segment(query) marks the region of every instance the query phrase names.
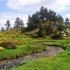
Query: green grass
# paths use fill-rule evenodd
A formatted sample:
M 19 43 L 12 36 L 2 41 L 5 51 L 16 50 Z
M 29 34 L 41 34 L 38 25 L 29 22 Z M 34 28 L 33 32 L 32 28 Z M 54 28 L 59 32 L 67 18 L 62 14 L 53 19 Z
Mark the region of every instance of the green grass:
M 58 46 L 64 48 L 66 50 L 70 50 L 70 40 L 54 40 L 52 41 L 51 39 L 50 41 L 46 41 L 42 43 L 46 45 Z
M 7 49 L 5 50 L 0 52 L 0 60 L 10 59 L 18 57 L 23 56 L 26 54 L 35 53 L 36 51 L 40 51 L 44 49 L 45 49 L 45 47 L 39 46 L 32 45 L 34 44 L 32 43 L 39 41 L 38 39 L 29 38 L 29 37 L 25 35 L 20 33 L 19 30 L 15 29 L 10 29 L 12 30 L 1 32 L 0 33 L 0 43 L 4 41 L 7 41 L 16 42 L 17 45 L 17 49 Z
M 10 41 L 18 43 L 17 44 L 17 49 L 7 49 L 3 51 L 0 52 L 0 60 L 5 59 L 12 59 L 26 55 L 26 54 L 35 53 L 36 51 L 40 51 L 44 49 L 46 47 L 38 46 L 34 45 L 34 43 L 41 42 L 46 45 L 49 45 L 56 46 L 64 48 L 64 52 L 61 53 L 54 57 L 47 58 L 43 58 L 32 61 L 29 62 L 24 64 L 24 63 L 21 64 L 16 68 L 12 70 L 70 70 L 70 40 L 49 40 L 41 38 L 37 39 L 30 38 L 27 36 L 23 34 L 20 34 L 19 30 L 13 29 L 13 30 L 2 32 L 0 34 L 0 42 L 5 41 Z
M 18 57 L 23 56 L 26 54 L 34 53 L 38 51 L 41 51 L 46 48 L 44 47 L 31 45 L 27 44 L 29 45 L 19 45 L 18 44 L 17 49 L 7 49 L 3 51 L 0 52 L 0 59 L 7 59 L 14 58 Z
M 15 69 L 13 70 L 70 70 L 70 60 L 67 59 L 70 58 L 70 56 L 68 56 L 66 57 L 64 58 L 66 59 L 58 57 L 54 58 L 44 58 L 33 61 L 30 62 L 22 65 L 18 67 Z
M 43 44 L 50 45 L 57 46 L 61 47 L 65 49 L 65 51 L 61 53 L 54 57 L 47 58 L 43 58 L 32 61 L 25 64 L 22 64 L 18 67 L 13 70 L 70 70 L 70 40 L 52 40 L 54 41 L 50 40 L 46 40 L 44 41 L 43 39 Z

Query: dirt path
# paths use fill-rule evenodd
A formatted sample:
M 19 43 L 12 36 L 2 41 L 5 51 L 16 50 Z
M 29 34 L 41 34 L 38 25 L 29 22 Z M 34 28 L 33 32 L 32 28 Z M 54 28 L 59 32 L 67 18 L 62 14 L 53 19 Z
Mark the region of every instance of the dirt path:
M 63 51 L 63 49 L 59 47 L 49 46 L 45 47 L 47 48 L 47 51 L 42 51 L 38 53 L 35 53 L 28 55 L 25 56 L 14 60 L 10 60 L 5 62 L 0 63 L 0 70 L 8 70 L 9 69 L 10 70 L 11 70 L 12 67 L 16 67 L 23 62 L 23 63 L 34 60 L 39 58 L 48 57 L 54 56 L 59 53 Z M 9 68 L 7 69 L 5 68 Z

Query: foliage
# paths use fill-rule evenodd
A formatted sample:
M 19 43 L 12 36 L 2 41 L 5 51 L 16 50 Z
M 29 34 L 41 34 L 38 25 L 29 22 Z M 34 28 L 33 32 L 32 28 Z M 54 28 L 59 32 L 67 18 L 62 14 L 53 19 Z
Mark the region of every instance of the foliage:
M 44 47 L 31 45 L 29 44 L 24 44 L 26 45 L 18 45 L 16 49 L 10 49 L 12 50 L 7 49 L 1 52 L 0 53 L 0 60 L 5 60 L 9 59 L 18 58 L 27 54 L 36 53 L 37 51 L 41 51 L 46 48 Z
M 65 20 L 65 24 L 68 25 L 70 25 L 70 23 L 69 18 L 66 18 Z
M 46 31 L 43 24 L 40 24 L 39 26 L 38 37 L 45 37 L 46 35 Z
M 32 24 L 32 27 L 37 28 L 39 24 L 40 23 L 44 23 L 46 21 L 56 22 L 61 23 L 63 22 L 63 20 L 62 16 L 58 14 L 58 15 L 55 14 L 57 13 L 51 10 L 47 10 L 47 8 L 44 8 L 43 6 L 41 7 L 39 12 L 37 12 L 31 16 L 29 14 L 28 21 L 28 27 L 31 27 Z
M 0 51 L 2 51 L 6 49 L 0 46 Z
M 39 30 L 40 29 L 37 29 L 30 31 L 23 33 L 29 37 L 34 38 L 36 38 L 38 35 L 37 34 Z
M 34 34 L 30 34 L 33 35 L 30 37 L 35 37 L 36 36 L 37 37 L 41 36 L 39 37 L 45 37 L 49 36 L 51 39 L 53 34 L 54 37 L 54 33 L 57 32 L 56 34 L 60 33 L 59 34 L 58 36 L 62 36 L 62 32 L 64 32 L 65 35 L 66 33 L 66 37 L 68 33 L 69 35 L 69 32 L 67 32 L 67 28 L 70 29 L 69 23 L 70 23 L 68 18 L 66 18 L 65 22 L 63 18 L 63 17 L 55 12 L 56 11 L 49 10 L 46 8 L 42 6 L 40 9 L 40 10 L 33 14 L 28 16 L 27 26 L 28 25 L 27 27 L 24 27 L 24 23 L 23 20 L 21 20 L 18 16 L 16 19 L 14 24 L 14 28 L 10 28 L 10 22 L 8 19 L 7 21 L 5 25 L 6 25 L 6 28 L 7 30 L 10 29 L 8 30 L 16 28 L 18 31 L 17 32 L 25 33 L 28 32 L 32 31 L 36 29 L 40 29 L 39 30 L 35 35 Z M 2 32 L 4 30 L 2 27 Z M 63 36 L 65 39 L 64 35 Z
M 43 44 L 48 45 L 58 46 L 61 47 L 65 48 L 64 52 L 61 53 L 56 56 L 47 58 L 43 58 L 32 61 L 29 62 L 24 64 L 19 65 L 16 69 L 15 67 L 14 70 L 69 70 L 70 68 L 70 40 L 45 40 L 44 38 L 43 43 Z
M 0 43 L 0 45 L 7 49 L 16 49 L 16 43 L 14 42 L 5 41 L 5 42 Z
M 6 26 L 6 30 L 8 30 L 9 29 L 11 25 L 9 20 L 8 19 L 5 25 Z
M 28 26 L 27 28 L 29 31 L 32 30 L 39 28 L 38 34 L 38 38 L 39 36 L 42 37 L 46 37 L 46 35 L 50 35 L 51 37 L 51 34 L 54 35 L 54 32 L 57 32 L 57 35 L 59 31 L 60 33 L 58 36 L 61 36 L 63 30 L 66 34 L 66 32 L 67 26 L 65 25 L 64 20 L 62 16 L 58 14 L 55 14 L 57 13 L 51 10 L 46 10 L 48 9 L 43 7 L 43 6 L 41 7 L 39 12 L 37 12 L 31 16 L 29 14 L 28 20 L 28 24 L 27 22 Z M 59 38 L 61 37 L 57 37 Z M 68 22 L 68 21 L 67 20 L 67 22 Z
M 46 35 L 50 35 L 53 34 L 54 30 L 54 26 L 51 21 L 46 21 L 48 22 L 44 22 L 44 27 L 46 31 Z
M 17 16 L 14 26 L 16 28 L 20 28 L 18 27 L 22 28 L 24 25 L 23 20 L 22 20 L 18 17 Z
M 63 39 L 63 36 L 60 34 L 55 33 L 52 35 L 52 39 Z
M 20 66 L 14 69 L 15 70 L 56 70 L 54 69 L 59 70 L 69 70 L 70 68 L 70 59 L 69 61 L 70 56 L 66 55 L 68 56 L 59 57 L 61 56 L 50 58 L 43 58 L 35 60 L 25 64 L 23 64 Z M 64 58 L 65 57 L 67 58 Z

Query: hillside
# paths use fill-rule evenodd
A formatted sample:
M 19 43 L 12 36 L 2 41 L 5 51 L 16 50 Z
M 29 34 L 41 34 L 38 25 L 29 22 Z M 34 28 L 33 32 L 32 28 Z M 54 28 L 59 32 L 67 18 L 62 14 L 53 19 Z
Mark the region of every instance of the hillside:
M 70 44 L 70 40 L 54 40 L 50 39 L 50 40 L 47 38 L 31 38 L 32 35 L 33 37 L 38 30 L 36 30 L 25 32 L 22 34 L 20 29 L 13 28 L 15 29 L 11 29 L 7 31 L 0 32 L 0 44 L 2 43 L 3 45 L 2 41 L 3 42 L 6 44 L 2 47 L 4 47 L 4 49 L 0 51 L 0 68 L 1 70 L 4 69 L 4 70 L 6 69 L 10 69 L 12 68 L 14 70 L 24 70 L 22 69 L 27 70 L 47 70 L 45 69 L 51 70 L 55 70 L 53 69 L 60 70 L 69 70 L 70 68 L 70 58 L 69 53 L 70 55 L 70 49 L 69 51 L 70 47 L 69 48 Z M 13 47 L 12 46 L 10 43 L 12 43 L 13 44 L 12 42 L 16 43 L 16 47 L 15 49 L 11 48 L 7 48 L 5 47 L 7 43 L 5 42 L 8 42 L 9 44 L 9 46 L 7 44 L 7 47 Z M 15 65 L 16 68 L 14 68 Z M 14 63 L 14 66 L 13 65 Z
M 49 10 L 46 8 L 42 6 L 39 11 L 38 11 L 33 14 L 28 16 L 27 27 L 24 26 L 24 24 L 23 20 L 18 17 L 16 19 L 14 22 L 14 27 L 11 28 L 11 25 L 10 20 L 7 20 L 6 25 L 5 23 L 6 29 L 4 29 L 3 26 L 0 32 L 0 70 L 70 70 L 70 23 L 69 18 L 67 18 L 63 19 L 63 17 L 55 12 L 56 11 L 50 10 Z

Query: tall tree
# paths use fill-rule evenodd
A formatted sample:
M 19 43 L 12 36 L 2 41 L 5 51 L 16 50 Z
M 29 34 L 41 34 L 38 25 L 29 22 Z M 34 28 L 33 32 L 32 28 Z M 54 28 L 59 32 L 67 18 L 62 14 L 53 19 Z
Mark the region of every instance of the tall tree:
M 40 8 L 40 11 L 33 14 L 33 15 L 28 17 L 28 27 L 30 31 L 30 29 L 32 30 L 37 28 L 39 28 L 38 36 L 43 37 L 47 34 L 48 35 L 52 36 L 52 35 L 54 36 L 55 35 L 56 37 L 60 35 L 61 36 L 62 31 L 65 31 L 66 27 L 65 27 L 63 22 L 64 22 L 64 20 L 62 16 L 58 14 L 57 16 L 56 12 L 52 11 L 52 10 L 47 10 L 47 8 L 45 8 L 43 6 Z M 66 20 L 67 23 L 70 21 Z M 56 33 L 54 34 L 54 33 Z M 55 34 L 57 34 L 55 35 Z M 56 35 L 58 35 L 56 36 Z M 59 34 L 58 33 L 59 33 Z
M 65 20 L 65 24 L 68 25 L 70 25 L 70 23 L 69 18 L 66 18 Z
M 56 18 L 57 18 L 56 14 L 57 13 L 51 10 L 49 10 L 49 15 L 48 16 L 50 21 L 56 22 Z
M 18 17 L 17 16 L 14 26 L 16 28 L 23 27 L 24 25 L 23 20 L 22 20 Z
M 48 20 L 50 21 L 45 22 L 44 24 L 47 36 L 48 35 L 49 35 L 53 34 L 54 30 L 54 24 L 53 26 L 52 21 Z
M 31 16 L 29 14 L 28 19 L 28 24 L 27 22 L 28 28 L 29 30 L 33 30 L 33 29 L 37 28 L 40 21 L 39 16 L 39 12 L 37 12 Z
M 46 37 L 46 32 L 45 27 L 43 23 L 40 23 L 39 28 L 38 37 Z
M 8 30 L 9 29 L 11 25 L 9 20 L 8 19 L 5 25 L 6 26 L 6 30 Z
M 63 23 L 63 19 L 64 20 L 62 16 L 58 14 L 57 16 L 57 20 L 59 23 Z
M 43 23 L 45 19 L 45 17 L 44 8 L 43 5 L 40 9 L 40 19 Z
M 28 23 L 27 21 L 28 28 L 27 26 L 28 30 L 33 30 L 34 29 L 34 25 L 32 19 L 32 18 L 29 14 L 28 19 Z
M 44 11 L 44 17 L 46 21 L 49 19 L 48 14 L 49 14 L 47 8 L 45 8 Z

